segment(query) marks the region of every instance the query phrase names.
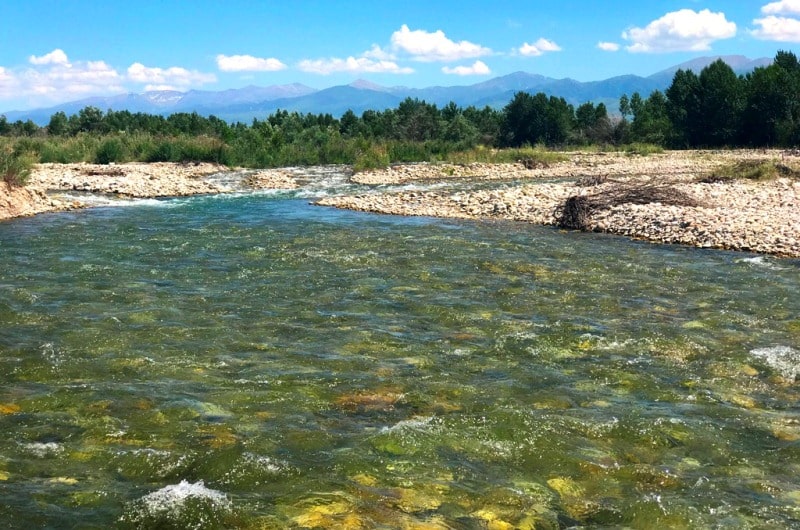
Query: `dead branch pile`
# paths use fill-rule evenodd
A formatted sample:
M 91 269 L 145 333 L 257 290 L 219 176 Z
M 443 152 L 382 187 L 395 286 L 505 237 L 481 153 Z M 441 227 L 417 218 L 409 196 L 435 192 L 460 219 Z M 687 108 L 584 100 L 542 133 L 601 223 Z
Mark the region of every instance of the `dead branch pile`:
M 614 186 L 592 194 L 571 196 L 566 201 L 560 211 L 556 215 L 557 226 L 569 229 L 588 230 L 592 213 L 625 204 L 645 204 L 658 203 L 666 205 L 683 206 L 699 206 L 698 202 L 694 197 L 667 184 L 641 183 L 627 183 Z
M 575 186 L 580 187 L 592 187 L 601 185 L 611 181 L 607 175 L 591 175 L 582 178 L 578 180 L 575 184 Z
M 546 169 L 550 167 L 550 165 L 547 161 L 531 158 L 526 158 L 519 161 L 525 168 L 529 170 L 538 169 Z
M 125 171 L 119 168 L 112 167 L 102 168 L 89 167 L 81 170 L 81 174 L 89 176 L 110 176 L 114 177 L 125 176 Z

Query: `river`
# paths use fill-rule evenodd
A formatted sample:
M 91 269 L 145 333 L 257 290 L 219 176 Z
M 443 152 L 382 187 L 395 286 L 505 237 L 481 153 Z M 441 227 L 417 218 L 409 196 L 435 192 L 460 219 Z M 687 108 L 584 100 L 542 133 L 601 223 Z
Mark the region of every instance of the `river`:
M 800 528 L 800 288 L 800 262 L 748 254 L 659 245 L 522 224 L 381 216 L 310 206 L 309 199 L 336 190 L 312 176 L 301 190 L 150 201 L 0 222 L 0 520 L 6 528 L 561 528 L 570 526 L 652 528 Z

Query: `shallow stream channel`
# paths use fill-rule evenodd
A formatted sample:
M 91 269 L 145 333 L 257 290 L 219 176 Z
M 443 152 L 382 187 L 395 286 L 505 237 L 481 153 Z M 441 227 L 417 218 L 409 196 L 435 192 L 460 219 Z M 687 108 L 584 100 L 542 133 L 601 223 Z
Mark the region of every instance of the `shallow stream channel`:
M 313 198 L 348 189 L 342 178 L 316 173 L 298 190 L 142 201 L 0 222 L 0 525 L 4 528 L 458 528 L 800 528 L 800 261 L 749 254 L 659 245 L 518 223 L 382 216 L 311 206 Z

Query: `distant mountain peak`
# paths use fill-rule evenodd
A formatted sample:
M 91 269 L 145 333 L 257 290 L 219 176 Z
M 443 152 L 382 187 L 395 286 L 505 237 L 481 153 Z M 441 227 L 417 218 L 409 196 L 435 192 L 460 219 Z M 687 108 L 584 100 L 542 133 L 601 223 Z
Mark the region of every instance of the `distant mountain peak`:
M 279 109 L 304 113 L 341 115 L 348 110 L 359 113 L 369 110 L 381 111 L 396 107 L 404 99 L 411 98 L 442 106 L 452 102 L 462 107 L 468 106 L 502 108 L 520 91 L 531 93 L 542 92 L 549 96 L 563 97 L 569 104 L 578 105 L 586 102 L 603 103 L 610 108 L 615 108 L 622 94 L 649 94 L 654 90 L 666 90 L 678 69 L 691 69 L 696 72 L 718 59 L 722 59 L 740 74 L 771 63 L 768 58 L 752 60 L 740 55 L 699 57 L 647 77 L 624 75 L 598 81 L 582 82 L 567 78 L 557 79 L 533 73 L 519 71 L 470 85 L 444 86 L 432 86 L 421 88 L 385 87 L 363 79 L 358 79 L 350 84 L 331 87 L 318 90 L 299 83 L 261 87 L 252 85 L 244 87 L 219 90 L 159 91 L 89 98 L 63 103 L 54 107 L 4 113 L 9 121 L 30 119 L 44 126 L 55 112 L 62 111 L 68 114 L 77 114 L 83 107 L 92 106 L 105 110 L 109 109 L 165 115 L 180 112 L 196 112 L 202 115 L 214 115 L 225 120 L 247 122 L 254 118 L 263 119 Z
M 154 91 L 148 91 L 142 94 L 141 96 L 151 103 L 158 105 L 172 105 L 180 101 L 185 95 L 185 93 L 173 90 L 156 90 Z
M 678 70 L 690 70 L 698 74 L 706 67 L 718 60 L 721 60 L 727 64 L 737 73 L 743 73 L 748 72 L 758 67 L 772 65 L 772 59 L 764 57 L 756 59 L 751 59 L 742 55 L 717 55 L 711 56 L 698 57 L 671 67 L 649 76 L 650 79 L 654 79 L 667 78 L 671 79 Z
M 359 79 L 349 84 L 349 86 L 354 88 L 363 90 L 384 91 L 388 91 L 387 88 L 364 79 Z

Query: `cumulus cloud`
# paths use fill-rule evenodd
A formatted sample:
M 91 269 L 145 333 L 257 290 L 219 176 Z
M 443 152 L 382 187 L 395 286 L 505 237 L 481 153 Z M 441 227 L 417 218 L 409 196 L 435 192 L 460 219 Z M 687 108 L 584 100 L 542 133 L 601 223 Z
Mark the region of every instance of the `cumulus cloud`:
M 279 60 L 274 58 L 260 58 L 249 55 L 235 55 L 229 56 L 220 54 L 216 56 L 217 67 L 222 71 L 228 72 L 255 71 L 269 72 L 282 70 L 288 67 Z
M 487 75 L 491 73 L 490 69 L 486 64 L 479 60 L 478 60 L 470 66 L 464 66 L 448 67 L 446 66 L 441 69 L 443 73 L 462 76 L 477 75 Z
M 31 55 L 29 58 L 29 62 L 34 65 L 70 65 L 66 53 L 60 49 L 54 49 L 53 51 L 44 55 L 40 56 Z
M 617 43 L 611 42 L 606 42 L 600 41 L 602 42 L 598 42 L 597 47 L 601 50 L 611 52 L 615 52 L 619 50 L 621 46 Z
M 796 15 L 800 14 L 800 0 L 780 0 L 782 1 L 772 2 L 761 7 L 761 12 L 766 15 Z
M 646 27 L 642 28 L 635 27 L 623 32 L 622 37 L 633 43 L 626 47 L 628 51 L 636 53 L 652 53 L 686 51 L 705 51 L 710 49 L 711 43 L 717 40 L 730 38 L 736 35 L 737 28 L 735 23 L 727 20 L 724 12 L 714 13 L 707 9 L 698 12 L 688 9 L 682 9 L 678 11 L 668 13 L 662 17 L 649 23 Z
M 79 96 L 101 93 L 122 92 L 121 77 L 117 71 L 103 61 L 80 61 L 73 64 L 66 62 L 55 62 L 49 60 L 41 63 L 46 68 L 33 68 L 27 69 L 17 74 L 17 82 L 21 92 L 45 96 L 52 100 L 66 100 Z
M 749 32 L 758 39 L 784 42 L 800 42 L 800 20 L 794 18 L 771 16 L 752 21 L 758 28 Z
M 17 91 L 19 81 L 16 76 L 3 67 L 0 67 L 0 98 L 8 98 L 13 96 Z
M 127 72 L 128 79 L 135 82 L 150 85 L 165 85 L 181 87 L 186 87 L 194 85 L 200 85 L 216 81 L 216 76 L 192 70 L 191 71 L 181 67 L 172 67 L 164 69 L 157 67 L 147 67 L 142 64 L 137 62 L 128 67 Z
M 118 94 L 132 91 L 130 85 L 141 83 L 146 90 L 162 89 L 185 90 L 191 86 L 216 81 L 214 74 L 208 74 L 177 67 L 169 68 L 149 68 L 140 63 L 134 63 L 125 71 L 119 71 L 102 60 L 70 60 L 64 50 L 56 49 L 42 56 L 28 55 L 28 64 L 15 67 L 0 67 L 0 99 L 10 101 L 12 105 L 30 107 L 45 106 L 89 96 L 96 96 Z
M 178 91 L 178 87 L 171 85 L 146 85 L 144 88 L 145 92 L 162 91 Z
M 561 48 L 554 42 L 544 38 L 539 38 L 533 45 L 526 42 L 518 49 L 518 53 L 524 56 L 540 56 L 547 52 L 561 51 Z
M 397 58 L 395 55 L 383 49 L 379 46 L 377 44 L 373 44 L 371 49 L 363 53 L 363 57 L 379 60 L 388 61 L 393 61 Z
M 381 73 L 404 74 L 412 73 L 413 69 L 406 67 L 402 67 L 393 61 L 381 60 L 375 60 L 368 57 L 357 57 L 350 56 L 345 59 L 337 58 L 333 58 L 310 60 L 304 60 L 299 63 L 298 67 L 301 71 L 325 75 L 344 72 L 351 73 Z
M 457 42 L 451 40 L 440 30 L 431 33 L 424 30 L 411 30 L 404 23 L 399 30 L 394 32 L 391 37 L 392 49 L 411 55 L 414 60 L 424 62 L 448 62 L 485 56 L 491 54 L 493 50 L 465 40 Z

